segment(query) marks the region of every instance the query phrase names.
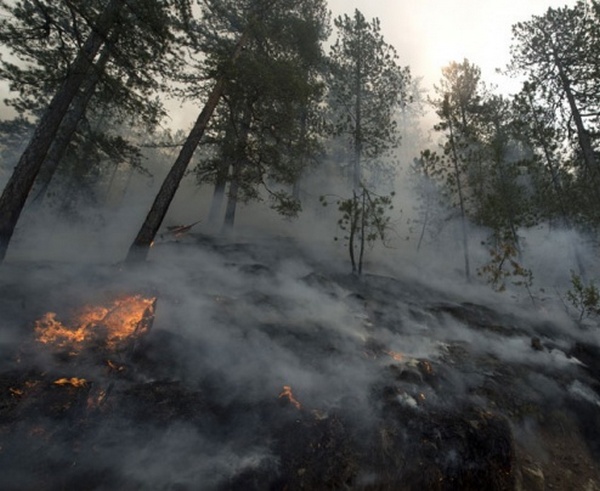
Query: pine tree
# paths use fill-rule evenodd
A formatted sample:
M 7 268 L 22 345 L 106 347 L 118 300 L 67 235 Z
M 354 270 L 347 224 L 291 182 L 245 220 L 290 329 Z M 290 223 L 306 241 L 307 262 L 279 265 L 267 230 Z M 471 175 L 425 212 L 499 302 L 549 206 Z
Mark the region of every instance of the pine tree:
M 30 190 L 52 145 L 50 161 L 43 175 L 42 189 L 47 185 L 63 156 L 93 96 L 98 100 L 109 101 L 118 113 L 142 115 L 142 119 L 156 120 L 156 105 L 147 102 L 147 98 L 160 87 L 158 74 L 166 74 L 176 58 L 170 53 L 177 42 L 174 31 L 188 18 L 190 5 L 188 1 L 135 3 L 114 0 L 107 2 L 96 1 L 84 3 L 35 1 L 2 2 L 1 7 L 10 14 L 0 25 L 0 41 L 8 46 L 26 67 L 3 61 L 0 74 L 10 81 L 11 89 L 18 91 L 20 95 L 10 103 L 23 115 L 40 118 L 31 141 L 16 167 L 0 199 L 0 260 L 4 258 L 11 237 Z M 113 147 L 124 149 L 118 137 L 113 142 Z
M 244 159 L 236 160 L 233 178 L 236 187 L 248 183 L 248 175 L 262 184 L 266 183 L 265 175 L 281 181 L 288 173 L 281 150 L 295 140 L 289 136 L 296 125 L 290 115 L 297 114 L 295 95 L 302 92 L 307 78 L 297 76 L 307 52 L 319 53 L 322 31 L 319 27 L 307 41 L 305 27 L 311 24 L 313 14 L 326 11 L 322 0 L 275 2 L 271 0 L 238 3 L 215 0 L 206 2 L 205 18 L 215 21 L 202 23 L 207 32 L 199 31 L 199 47 L 207 56 L 202 60 L 199 75 L 213 84 L 208 100 L 162 186 L 127 256 L 127 262 L 144 260 L 194 152 L 204 134 L 223 94 L 228 101 L 237 101 L 232 106 L 235 126 L 250 117 L 242 134 L 241 144 L 247 139 L 246 149 L 251 147 L 253 152 L 245 152 Z M 196 82 L 198 74 L 187 77 L 189 82 Z M 201 96 L 204 87 L 195 92 Z M 240 144 L 231 138 L 233 146 Z M 254 159 L 253 166 L 246 165 Z
M 594 223 L 598 221 L 597 209 L 600 202 L 600 162 L 597 157 L 598 137 L 600 133 L 600 92 L 597 87 L 598 71 L 597 53 L 600 46 L 600 8 L 597 2 L 588 3 L 580 0 L 573 7 L 549 8 L 544 15 L 532 17 L 529 21 L 519 23 L 513 26 L 513 39 L 511 67 L 512 71 L 526 75 L 529 80 L 529 93 L 533 93 L 533 99 L 544 101 L 544 105 L 554 112 L 556 124 L 564 130 L 565 140 L 561 143 L 569 146 L 573 153 L 571 173 L 576 175 L 587 195 L 590 205 L 586 211 Z
M 65 78 L 36 127 L 33 137 L 16 166 L 0 198 L 0 262 L 4 259 L 13 232 L 30 190 L 59 127 L 61 122 L 77 92 L 85 80 L 95 57 L 114 26 L 119 13 L 124 6 L 124 2 L 120 0 L 111 0 L 102 12 L 87 39 L 78 52 L 76 57 L 71 64 Z
M 468 217 L 471 203 L 481 203 L 485 190 L 485 153 L 480 139 L 479 114 L 488 95 L 485 86 L 481 80 L 480 69 L 465 59 L 461 63 L 453 62 L 442 69 L 442 79 L 435 89 L 437 97 L 432 102 L 440 121 L 435 127 L 436 131 L 441 132 L 444 136 L 442 141 L 443 155 L 429 155 L 426 161 L 429 166 L 429 175 L 445 183 L 449 191 L 452 201 L 460 211 L 463 253 L 466 279 L 470 279 L 470 263 L 468 241 Z
M 380 21 L 376 18 L 369 23 L 360 11 L 356 10 L 353 17 L 346 15 L 338 17 L 334 22 L 338 37 L 331 49 L 330 58 L 330 77 L 328 81 L 334 134 L 346 138 L 350 149 L 351 173 L 354 190 L 359 194 L 361 185 L 365 183 L 364 169 L 374 170 L 385 166 L 382 159 L 400 143 L 395 114 L 398 109 L 408 101 L 406 90 L 410 82 L 410 73 L 408 67 L 402 68 L 397 64 L 398 57 L 394 48 L 386 43 L 381 33 Z

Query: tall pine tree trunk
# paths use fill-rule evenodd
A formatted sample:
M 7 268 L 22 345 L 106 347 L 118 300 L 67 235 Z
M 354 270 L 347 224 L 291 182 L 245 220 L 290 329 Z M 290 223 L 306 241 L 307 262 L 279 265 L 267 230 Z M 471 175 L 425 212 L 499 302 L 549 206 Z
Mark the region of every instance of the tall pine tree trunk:
M 292 189 L 292 197 L 299 202 L 301 201 L 301 186 L 300 184 L 305 166 L 305 157 L 307 142 L 307 110 L 305 106 L 301 111 L 300 126 L 300 140 L 301 154 L 298 167 L 299 169 L 295 178 Z
M 228 197 L 227 205 L 223 225 L 220 233 L 229 233 L 233 228 L 234 224 L 239 192 L 239 185 L 240 173 L 242 162 L 237 162 L 232 165 L 232 175 Z
M 55 137 L 61 123 L 80 87 L 89 76 L 89 68 L 105 40 L 107 33 L 113 25 L 118 14 L 125 4 L 124 0 L 111 0 L 104 10 L 94 28 L 77 56 L 70 66 L 65 79 L 38 123 L 32 138 L 16 166 L 0 198 L 0 262 L 5 258 L 6 252 L 20 215 L 42 164 Z
M 205 105 L 188 136 L 176 160 L 165 179 L 146 218 L 129 250 L 126 260 L 127 264 L 145 260 L 151 245 L 172 201 L 195 150 L 200 142 L 209 121 L 220 99 L 225 87 L 225 78 L 221 77 L 216 83 L 211 92 Z M 238 42 L 231 58 L 231 62 L 235 61 L 241 53 L 250 36 L 250 31 L 246 30 Z
M 461 214 L 461 222 L 462 232 L 463 248 L 465 268 L 465 274 L 467 281 L 470 281 L 470 269 L 469 256 L 468 243 L 467 222 L 466 217 L 465 202 L 462 189 L 462 184 L 460 178 L 460 174 L 457 151 L 454 137 L 451 117 L 448 116 L 450 135 L 450 139 L 452 154 L 452 159 L 459 198 L 459 202 Z
M 356 65 L 356 74 L 355 87 L 356 95 L 355 118 L 354 152 L 353 186 L 354 191 L 358 193 L 360 189 L 362 180 L 361 159 L 362 155 L 362 88 L 361 84 L 362 78 L 362 61 L 359 54 Z
M 213 225 L 217 222 L 217 218 L 221 209 L 230 168 L 233 157 L 228 152 L 224 151 L 222 160 L 217 170 L 213 195 L 208 220 L 209 224 Z M 224 145 L 228 146 L 230 145 L 235 146 L 235 139 L 236 133 L 235 122 L 232 117 L 226 128 L 224 141 Z
M 214 225 L 216 222 L 221 209 L 224 196 L 230 166 L 228 161 L 223 161 L 218 171 L 214 188 L 208 220 L 209 224 Z
M 242 114 L 240 124 L 240 130 L 234 145 L 234 150 L 232 166 L 232 174 L 230 187 L 228 195 L 228 201 L 222 229 L 222 233 L 227 233 L 233 228 L 238 200 L 240 181 L 242 178 L 242 172 L 244 165 L 247 165 L 246 149 L 248 142 L 248 138 L 250 130 L 251 116 L 251 107 L 246 107 Z

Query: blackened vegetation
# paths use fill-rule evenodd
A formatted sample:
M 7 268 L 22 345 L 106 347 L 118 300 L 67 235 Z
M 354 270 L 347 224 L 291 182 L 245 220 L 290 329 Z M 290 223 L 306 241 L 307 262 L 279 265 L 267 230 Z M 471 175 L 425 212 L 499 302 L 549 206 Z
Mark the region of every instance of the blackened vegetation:
M 351 336 L 343 329 L 331 329 L 323 319 L 302 320 L 298 313 L 315 307 L 281 289 L 264 286 L 277 281 L 282 261 L 290 257 L 289 251 L 277 255 L 262 247 L 229 245 L 222 260 L 223 271 L 249 282 L 251 289 L 222 293 L 208 271 L 191 282 L 205 287 L 192 298 L 211 311 L 210 322 L 219 323 L 218 334 L 241 339 L 240 345 L 251 352 L 256 335 L 264 352 L 233 353 L 232 363 L 217 364 L 228 352 L 215 353 L 210 337 L 194 337 L 181 325 L 170 325 L 185 306 L 172 282 L 164 282 L 156 292 L 156 319 L 147 312 L 141 320 L 145 325 L 113 350 L 102 343 L 102 333 L 78 354 L 42 346 L 34 339 L 32 322 L 63 294 L 71 298 L 63 304 L 80 302 L 70 280 L 55 278 L 28 288 L 12 289 L 11 308 L 4 310 L 3 321 L 22 331 L 15 342 L 1 345 L 6 356 L 0 371 L 0 465 L 3 490 L 117 489 L 314 490 L 329 489 L 462 491 L 536 489 L 590 489 L 600 481 L 596 461 L 600 457 L 598 409 L 600 379 L 595 346 L 550 338 L 515 315 L 501 315 L 492 308 L 456 301 L 422 286 L 379 276 L 354 277 L 331 274 L 320 268 L 308 274 L 298 273 L 296 288 L 322 293 L 322 301 L 346 310 L 362 325 L 361 336 Z M 526 356 L 510 358 L 467 341 L 445 336 L 457 322 L 463 330 L 501 345 L 522 337 Z M 285 377 L 305 367 L 316 389 L 274 386 L 265 372 L 286 371 Z M 431 348 L 419 356 L 400 352 L 395 343 L 410 348 L 411 338 L 418 346 L 432 339 L 444 341 L 436 356 Z M 97 289 L 79 297 L 101 298 L 119 275 L 114 271 L 104 275 L 88 272 L 88 278 L 103 278 Z M 552 353 L 566 363 L 533 363 Z M 253 358 L 266 355 L 267 367 L 251 366 Z M 297 366 L 282 364 L 281 357 L 296 357 Z M 535 349 L 531 347 L 529 329 L 538 336 Z M 206 331 L 208 316 L 198 324 Z M 567 364 L 574 357 L 586 364 Z M 371 374 L 363 379 L 357 377 L 363 370 Z M 53 281 L 62 289 L 48 288 Z

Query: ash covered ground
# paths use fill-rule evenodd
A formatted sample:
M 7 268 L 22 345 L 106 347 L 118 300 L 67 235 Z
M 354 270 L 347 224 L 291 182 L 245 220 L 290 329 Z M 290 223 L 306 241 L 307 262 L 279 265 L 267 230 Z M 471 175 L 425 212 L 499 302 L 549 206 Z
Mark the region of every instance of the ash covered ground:
M 346 273 L 347 266 L 316 258 L 290 240 L 236 242 L 191 235 L 184 240 L 157 245 L 149 262 L 133 270 L 118 266 L 13 261 L 3 265 L 0 277 L 0 369 L 0 462 L 2 489 L 179 490 L 349 489 L 374 490 L 600 490 L 600 350 L 594 329 L 582 330 L 558 310 L 540 306 L 524 310 L 476 293 L 477 287 L 435 288 L 397 271 L 357 278 Z M 96 334 L 77 347 L 40 343 L 39 322 L 51 311 L 68 327 L 78 309 L 107 304 L 124 295 L 138 295 L 157 300 L 141 326 L 115 344 L 105 342 L 110 330 L 102 319 L 95 321 Z

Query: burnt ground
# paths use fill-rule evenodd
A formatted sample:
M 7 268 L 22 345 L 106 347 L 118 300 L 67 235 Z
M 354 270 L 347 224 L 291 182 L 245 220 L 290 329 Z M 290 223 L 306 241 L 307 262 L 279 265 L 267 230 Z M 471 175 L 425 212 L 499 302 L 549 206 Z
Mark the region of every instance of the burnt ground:
M 512 309 L 436 289 L 413 280 L 368 274 L 359 280 L 305 254 L 289 241 L 262 243 L 226 243 L 195 236 L 155 251 L 150 263 L 134 270 L 119 266 L 7 263 L 0 272 L 0 487 L 4 490 L 74 489 L 241 490 L 349 489 L 370 490 L 600 490 L 600 351 L 593 332 L 580 333 L 561 316 Z M 156 310 L 151 329 L 110 347 L 103 343 L 101 325 L 97 336 L 78 352 L 37 342 L 34 325 L 49 310 L 66 320 L 74 309 L 130 293 L 156 296 Z M 58 384 L 60 379 L 83 382 Z

